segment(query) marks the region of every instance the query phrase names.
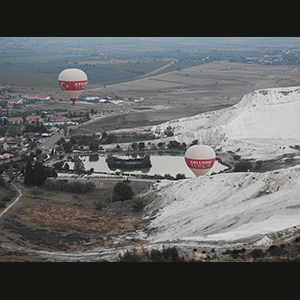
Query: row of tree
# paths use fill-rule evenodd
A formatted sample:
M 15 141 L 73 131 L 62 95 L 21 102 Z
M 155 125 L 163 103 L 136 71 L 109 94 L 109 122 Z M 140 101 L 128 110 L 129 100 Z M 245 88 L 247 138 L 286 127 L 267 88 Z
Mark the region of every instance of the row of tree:
M 57 174 L 54 168 L 50 168 L 43 166 L 43 164 L 42 163 L 37 161 L 33 167 L 30 160 L 28 160 L 24 171 L 24 184 L 28 186 L 38 186 L 43 185 L 47 177 L 57 177 Z

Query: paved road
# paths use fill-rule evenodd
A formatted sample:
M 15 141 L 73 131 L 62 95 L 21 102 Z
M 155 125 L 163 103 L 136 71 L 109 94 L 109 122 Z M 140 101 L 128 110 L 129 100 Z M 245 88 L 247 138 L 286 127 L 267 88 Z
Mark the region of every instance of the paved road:
M 42 139 L 42 143 L 37 147 L 39 148 L 43 150 L 43 149 L 47 149 L 48 150 L 52 149 L 55 143 L 62 137 L 63 137 L 63 134 L 57 133 L 54 134 L 54 135 L 50 137 L 43 140 Z
M 42 139 L 42 143 L 37 147 L 42 150 L 46 149 L 49 150 L 53 148 L 55 144 L 60 138 L 64 137 L 63 133 L 59 133 L 57 132 L 52 136 L 48 138 Z M 96 117 L 88 121 L 74 126 L 70 126 L 69 128 L 74 129 L 80 128 L 85 126 L 96 122 L 102 119 L 124 115 L 129 113 L 129 110 L 126 110 L 128 111 L 117 113 L 107 114 Z

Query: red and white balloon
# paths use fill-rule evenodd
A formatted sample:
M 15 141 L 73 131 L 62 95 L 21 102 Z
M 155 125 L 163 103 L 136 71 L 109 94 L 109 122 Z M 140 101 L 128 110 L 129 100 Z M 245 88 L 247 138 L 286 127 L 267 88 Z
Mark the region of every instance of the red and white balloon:
M 216 159 L 216 156 L 214 150 L 210 147 L 206 145 L 194 145 L 187 149 L 187 150 L 185 154 L 185 161 L 187 165 L 196 176 L 202 176 L 206 174 L 213 166 Z
M 73 103 L 74 104 L 76 100 L 85 88 L 87 84 L 88 80 L 87 75 L 82 70 L 75 68 L 64 69 L 59 75 L 58 78 L 59 85 L 60 87 L 66 94 Z

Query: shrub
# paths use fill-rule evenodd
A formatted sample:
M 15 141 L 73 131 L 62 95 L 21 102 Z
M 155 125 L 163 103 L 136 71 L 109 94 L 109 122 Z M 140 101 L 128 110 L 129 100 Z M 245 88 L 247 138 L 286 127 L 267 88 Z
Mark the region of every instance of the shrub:
M 6 195 L 2 197 L 1 201 L 8 202 L 12 199 L 11 198 L 9 195 Z
M 151 249 L 151 255 L 150 257 L 153 262 L 181 262 L 185 259 L 183 257 L 179 257 L 178 252 L 176 247 L 171 247 L 173 248 L 168 248 L 163 250 L 162 252 L 158 250 L 153 249 L 152 251 Z
M 120 258 L 119 262 L 139 262 L 141 261 L 141 257 L 137 254 L 132 252 L 129 252 L 127 249 L 127 252 L 122 256 L 120 256 Z
M 116 184 L 113 189 L 112 199 L 113 203 L 115 201 L 122 201 L 126 200 L 131 199 L 134 193 L 130 185 L 126 182 L 120 182 Z
M 1 200 L 0 203 L 0 208 L 4 208 L 6 205 L 6 203 L 5 202 Z
M 30 189 L 30 194 L 34 196 L 34 198 L 38 198 L 39 195 L 43 194 L 43 190 L 40 189 L 36 186 Z
M 152 248 L 150 257 L 153 262 L 165 262 L 165 260 L 161 251 L 154 249 L 153 250 Z
M 254 258 L 263 257 L 264 255 L 264 253 L 262 249 L 255 249 L 251 252 L 251 256 Z
M 103 207 L 102 201 L 96 201 L 98 202 L 94 202 L 94 203 L 96 210 L 102 210 L 102 205 Z
M 162 253 L 163 253 L 164 258 L 168 261 L 175 262 L 179 262 L 183 261 L 183 260 L 182 256 L 181 259 L 178 254 L 177 248 L 175 247 L 170 248 L 164 249 Z
M 165 174 L 164 177 L 165 179 L 170 180 L 175 180 L 175 178 L 169 174 Z
M 186 179 L 186 178 L 185 174 L 180 174 L 179 172 L 176 176 L 176 180 L 185 179 Z
M 139 198 L 137 199 L 133 201 L 132 200 L 131 207 L 136 211 L 140 211 L 143 207 L 143 203 L 141 199 Z
M 278 256 L 282 253 L 282 249 L 279 247 L 275 245 L 271 245 L 268 250 L 271 256 Z

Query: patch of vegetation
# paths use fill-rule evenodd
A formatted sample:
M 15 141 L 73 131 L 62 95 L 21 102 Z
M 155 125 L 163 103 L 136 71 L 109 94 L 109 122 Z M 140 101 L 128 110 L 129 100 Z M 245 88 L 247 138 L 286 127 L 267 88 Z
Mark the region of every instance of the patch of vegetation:
M 168 145 L 167 144 L 168 149 L 175 149 L 182 150 L 182 151 L 186 150 L 187 146 L 186 143 L 183 142 L 182 144 L 174 140 L 172 141 L 170 141 Z
M 234 165 L 234 170 L 232 171 L 237 172 L 246 172 L 252 169 L 253 167 L 252 163 L 247 160 L 243 160 L 239 162 Z
M 103 204 L 101 200 L 100 200 L 96 202 L 94 202 L 95 208 L 97 210 L 102 210 Z
M 131 206 L 135 211 L 139 211 L 142 210 L 143 206 L 143 201 L 139 198 L 137 199 L 133 201 L 132 200 Z
M 43 194 L 43 190 L 38 188 L 36 185 L 35 187 L 31 188 L 29 192 L 30 194 L 34 196 L 34 198 L 38 198 L 38 196 Z
M 246 251 L 246 249 L 244 248 L 240 249 L 242 250 L 237 249 L 233 249 L 233 250 L 228 249 L 222 254 L 229 254 L 233 257 L 231 258 L 238 258 L 240 253 L 245 253 Z
M 147 252 L 138 254 L 136 250 L 130 251 L 126 251 L 125 255 L 120 255 L 119 258 L 119 262 L 185 262 L 184 257 L 180 257 L 178 253 L 178 251 L 176 247 L 172 247 L 167 248 L 162 250 L 162 251 L 154 249 L 152 249 L 150 255 L 148 251 Z
M 124 169 L 131 170 L 129 169 L 147 168 L 151 168 L 152 166 L 149 155 L 145 155 L 145 157 L 143 158 L 127 159 L 123 159 L 115 157 L 111 155 L 109 155 L 106 160 L 107 163 L 109 168 L 112 169 Z
M 75 181 L 69 182 L 66 180 L 51 180 L 47 179 L 44 184 L 44 186 L 47 190 L 52 191 L 60 191 L 73 193 L 78 194 L 82 194 L 94 191 L 96 187 L 94 183 L 90 181 L 84 183 L 79 181 Z
M 16 196 L 16 192 L 15 189 L 12 188 L 11 185 L 7 184 L 6 182 L 0 174 L 0 208 L 2 208 L 6 207 L 6 203 L 10 201 Z

